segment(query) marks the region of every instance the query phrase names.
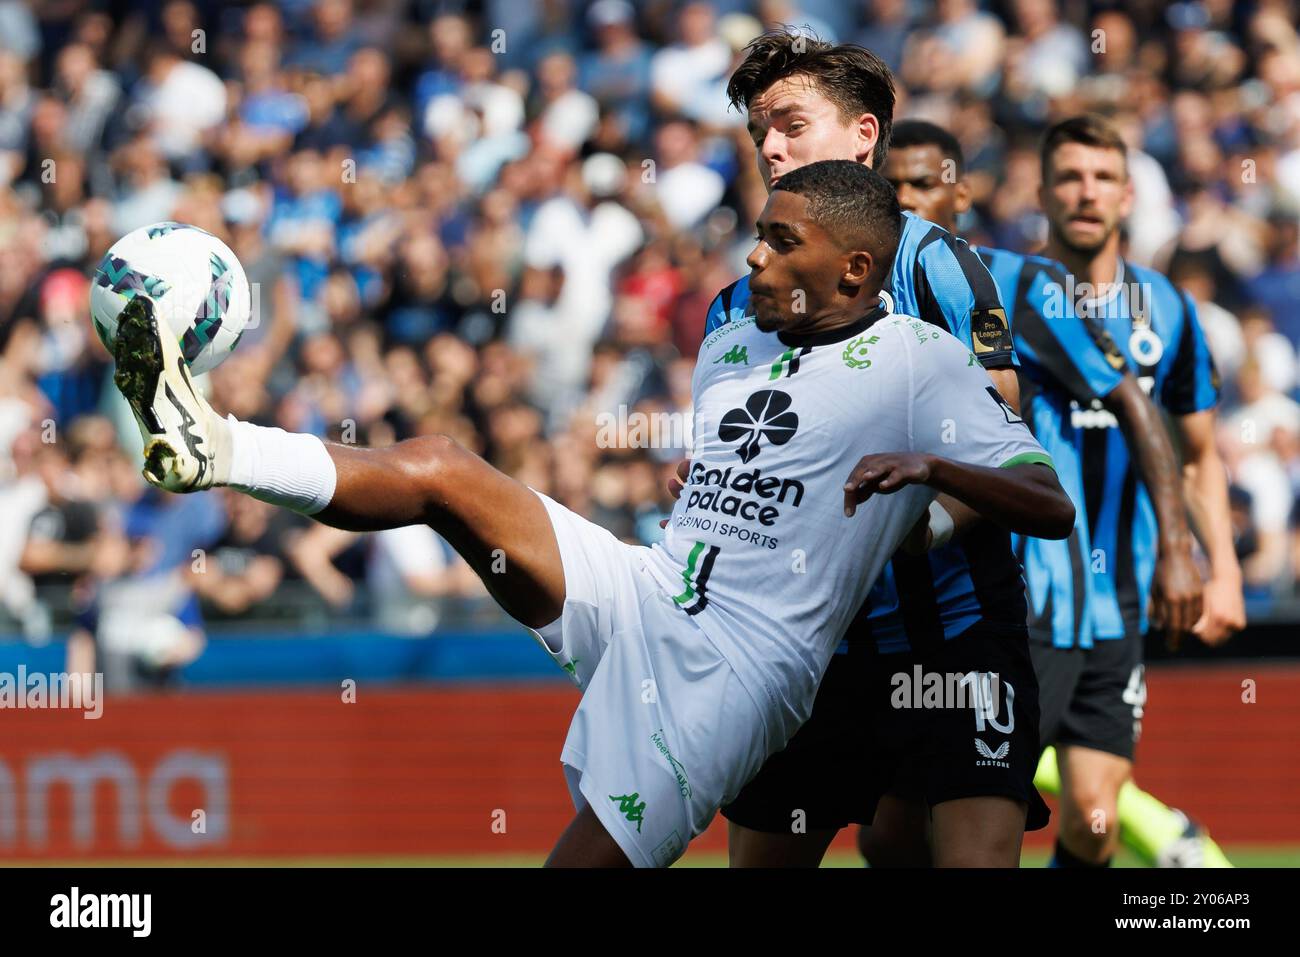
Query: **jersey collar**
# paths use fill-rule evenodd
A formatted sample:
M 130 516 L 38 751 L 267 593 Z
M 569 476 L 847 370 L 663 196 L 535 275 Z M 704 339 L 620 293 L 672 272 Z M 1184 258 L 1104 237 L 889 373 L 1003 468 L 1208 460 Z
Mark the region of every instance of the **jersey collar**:
M 1095 315 L 1115 301 L 1123 289 L 1126 281 L 1126 267 L 1123 257 L 1118 257 L 1115 275 L 1112 281 L 1103 287 L 1105 291 L 1101 295 L 1079 300 L 1077 306 L 1083 316 Z
M 859 319 L 847 325 L 817 333 L 802 335 L 789 333 L 782 331 L 777 333 L 779 341 L 786 346 L 795 347 L 810 347 L 841 342 L 860 334 L 880 319 L 889 314 L 883 300 L 878 300 L 876 305 Z

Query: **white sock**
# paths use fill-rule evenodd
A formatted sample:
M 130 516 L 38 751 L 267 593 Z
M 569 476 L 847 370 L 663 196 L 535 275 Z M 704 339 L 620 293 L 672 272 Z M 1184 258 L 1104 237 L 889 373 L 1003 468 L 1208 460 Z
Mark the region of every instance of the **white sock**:
M 230 473 L 226 484 L 263 501 L 308 515 L 316 514 L 329 504 L 336 490 L 337 470 L 322 440 L 314 435 L 288 432 L 280 428 L 256 426 L 228 415 L 226 421 L 229 427 L 231 444 Z

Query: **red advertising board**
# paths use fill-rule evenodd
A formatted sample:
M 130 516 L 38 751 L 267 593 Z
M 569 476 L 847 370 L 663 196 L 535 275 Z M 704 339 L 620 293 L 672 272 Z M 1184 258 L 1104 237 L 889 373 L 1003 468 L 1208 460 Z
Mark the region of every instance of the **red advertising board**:
M 363 684 L 350 704 L 342 691 L 258 691 L 109 697 L 99 720 L 86 720 L 78 710 L 0 710 L 0 856 L 11 859 L 110 859 L 190 857 L 285 858 L 301 856 L 535 854 L 547 850 L 573 814 L 557 759 L 577 694 L 565 688 L 473 687 L 367 690 Z M 1138 769 L 1140 784 L 1203 821 L 1223 843 L 1300 841 L 1300 670 L 1245 664 L 1152 673 Z M 702 840 L 715 850 L 724 847 L 725 831 L 717 823 Z

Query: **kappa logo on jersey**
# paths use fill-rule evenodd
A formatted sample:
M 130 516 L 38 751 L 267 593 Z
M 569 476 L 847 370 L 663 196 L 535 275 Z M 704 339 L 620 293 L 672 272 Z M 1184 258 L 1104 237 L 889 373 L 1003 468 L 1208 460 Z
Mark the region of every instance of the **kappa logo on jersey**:
M 743 364 L 748 365 L 748 361 L 747 346 L 743 346 L 733 345 L 729 351 L 714 360 L 713 364 L 723 363 L 728 364 Z
M 981 757 L 975 761 L 977 766 L 994 766 L 1006 768 L 1010 767 L 1009 762 L 1005 760 L 1009 754 L 1010 741 L 1003 741 L 996 750 L 992 749 L 979 737 L 974 739 L 976 751 Z
M 643 800 L 638 803 L 639 793 L 635 792 L 619 796 L 609 796 L 610 800 L 619 803 L 618 813 L 625 815 L 627 820 L 636 824 L 638 833 L 640 833 L 643 820 L 643 815 L 647 805 Z
M 746 465 L 759 454 L 764 438 L 772 445 L 782 446 L 793 438 L 799 423 L 797 414 L 789 410 L 792 400 L 788 394 L 774 390 L 762 390 L 752 394 L 742 408 L 733 409 L 724 415 L 718 429 L 719 438 L 725 442 L 742 442 L 736 451 Z
M 580 663 L 582 659 L 574 658 L 560 666 L 576 681 L 578 680 L 576 669 L 576 665 Z
M 977 310 L 972 312 L 970 321 L 974 351 L 978 354 L 985 354 L 1000 351 L 1009 351 L 1012 347 L 1011 334 L 1004 309 Z

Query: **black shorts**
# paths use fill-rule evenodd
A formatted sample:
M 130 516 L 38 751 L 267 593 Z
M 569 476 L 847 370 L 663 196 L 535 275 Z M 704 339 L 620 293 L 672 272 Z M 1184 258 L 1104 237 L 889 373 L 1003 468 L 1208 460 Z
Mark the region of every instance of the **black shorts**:
M 980 624 L 923 656 L 915 654 L 837 654 L 823 679 L 811 716 L 783 751 L 773 755 L 722 814 L 731 822 L 761 832 L 788 832 L 800 820 L 808 830 L 835 829 L 854 823 L 871 823 L 880 797 L 888 792 L 921 799 L 931 806 L 953 799 L 1003 795 L 1028 804 L 1027 831 L 1045 827 L 1050 813 L 1032 784 L 1038 757 L 1039 718 L 1037 686 L 1024 629 Z
M 1031 641 L 1031 653 L 1040 688 L 1042 745 L 1083 746 L 1132 760 L 1140 733 L 1146 694 L 1143 659 L 1143 642 L 1137 636 L 1119 639 L 1096 641 L 1091 649 L 1055 647 L 1043 642 Z

